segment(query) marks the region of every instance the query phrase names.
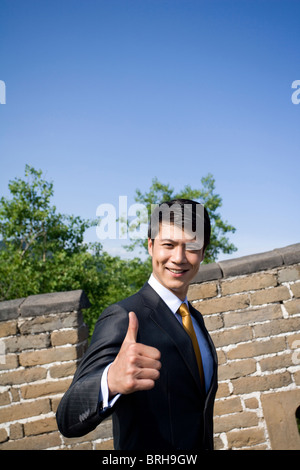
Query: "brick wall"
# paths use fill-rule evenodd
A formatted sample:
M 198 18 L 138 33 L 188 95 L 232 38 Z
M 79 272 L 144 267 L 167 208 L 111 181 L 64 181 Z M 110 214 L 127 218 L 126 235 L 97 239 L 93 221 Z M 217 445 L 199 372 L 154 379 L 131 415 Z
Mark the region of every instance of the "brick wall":
M 219 387 L 215 408 L 215 445 L 217 449 L 300 449 L 300 437 L 297 429 L 295 413 L 300 403 L 300 244 L 269 252 L 202 266 L 188 294 L 189 299 L 201 312 L 217 348 L 219 359 Z M 82 309 L 89 307 L 88 298 L 80 291 L 40 295 L 0 303 L 0 450 L 13 449 L 112 449 L 111 421 L 107 420 L 89 435 L 75 439 L 64 438 L 57 430 L 55 412 L 62 395 L 69 385 L 82 355 L 86 349 L 88 332 L 82 317 Z
M 89 306 L 89 302 L 82 290 L 68 292 L 40 295 L 0 303 L 0 450 L 22 449 L 26 450 L 71 448 L 72 449 L 98 449 L 111 447 L 111 421 L 107 420 L 93 432 L 82 438 L 72 439 L 64 438 L 57 429 L 55 414 L 60 399 L 70 384 L 78 363 L 87 347 L 88 330 L 84 323 L 81 310 Z
M 295 413 L 300 404 L 300 243 L 281 249 L 204 266 L 200 270 L 194 284 L 189 288 L 189 299 L 202 314 L 217 349 L 219 361 L 219 386 L 214 413 L 215 449 L 300 449 L 300 436 L 298 432 Z

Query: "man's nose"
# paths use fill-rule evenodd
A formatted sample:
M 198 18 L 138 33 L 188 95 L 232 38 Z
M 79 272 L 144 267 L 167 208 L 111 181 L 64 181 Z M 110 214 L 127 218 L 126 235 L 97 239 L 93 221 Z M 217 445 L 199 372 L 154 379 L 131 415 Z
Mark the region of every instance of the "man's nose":
M 185 262 L 186 262 L 186 251 L 184 246 L 179 245 L 175 247 L 175 248 L 173 251 L 172 261 L 177 264 L 181 264 Z

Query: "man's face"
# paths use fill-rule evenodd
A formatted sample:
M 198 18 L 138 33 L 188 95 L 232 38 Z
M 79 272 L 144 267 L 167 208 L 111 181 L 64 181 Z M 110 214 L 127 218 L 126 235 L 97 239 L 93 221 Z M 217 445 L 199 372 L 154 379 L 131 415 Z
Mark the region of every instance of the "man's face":
M 199 249 L 193 250 L 193 242 L 189 236 L 181 228 L 171 224 L 161 224 L 159 233 L 152 244 L 152 239 L 148 239 L 148 251 L 152 258 L 153 274 L 156 279 L 163 285 L 171 291 L 183 301 L 185 297 L 190 283 L 197 273 L 201 262 L 204 256 L 203 249 Z

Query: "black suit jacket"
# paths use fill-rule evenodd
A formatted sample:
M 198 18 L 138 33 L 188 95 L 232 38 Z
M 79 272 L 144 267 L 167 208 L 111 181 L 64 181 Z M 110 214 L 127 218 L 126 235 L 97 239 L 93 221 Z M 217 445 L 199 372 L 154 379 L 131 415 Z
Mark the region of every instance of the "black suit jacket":
M 190 312 L 197 320 L 205 335 L 210 346 L 214 364 L 213 376 L 207 395 L 201 388 L 200 379 L 192 343 L 188 335 L 165 303 L 147 282 L 138 293 L 107 308 L 100 317 L 95 327 L 91 343 L 76 372 L 72 384 L 62 399 L 57 411 L 57 421 L 60 432 L 67 437 L 79 437 L 91 431 L 105 418 L 113 412 L 114 446 L 116 450 L 158 450 L 162 451 L 183 450 L 197 451 L 205 449 L 213 450 L 213 408 L 217 385 L 217 355 L 211 339 L 205 327 L 201 314 L 189 304 Z M 157 348 L 161 353 L 161 365 L 160 376 L 152 390 L 135 392 L 127 395 L 122 395 L 111 409 L 101 411 L 102 403 L 98 401 L 102 374 L 106 366 L 114 360 L 120 349 L 128 328 L 128 311 L 135 311 L 139 322 L 137 342 Z

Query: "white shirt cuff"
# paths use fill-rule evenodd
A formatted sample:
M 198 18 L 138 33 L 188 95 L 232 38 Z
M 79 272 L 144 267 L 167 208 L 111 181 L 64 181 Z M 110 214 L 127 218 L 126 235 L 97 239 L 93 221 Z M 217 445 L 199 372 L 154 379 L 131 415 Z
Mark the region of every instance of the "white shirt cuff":
M 120 394 L 115 395 L 110 401 L 109 398 L 109 390 L 107 380 L 107 376 L 109 368 L 112 363 L 111 362 L 104 370 L 101 380 L 101 387 L 100 392 L 99 401 L 102 401 L 103 405 L 102 406 L 102 411 L 109 407 L 112 407 L 120 396 L 122 395 Z

